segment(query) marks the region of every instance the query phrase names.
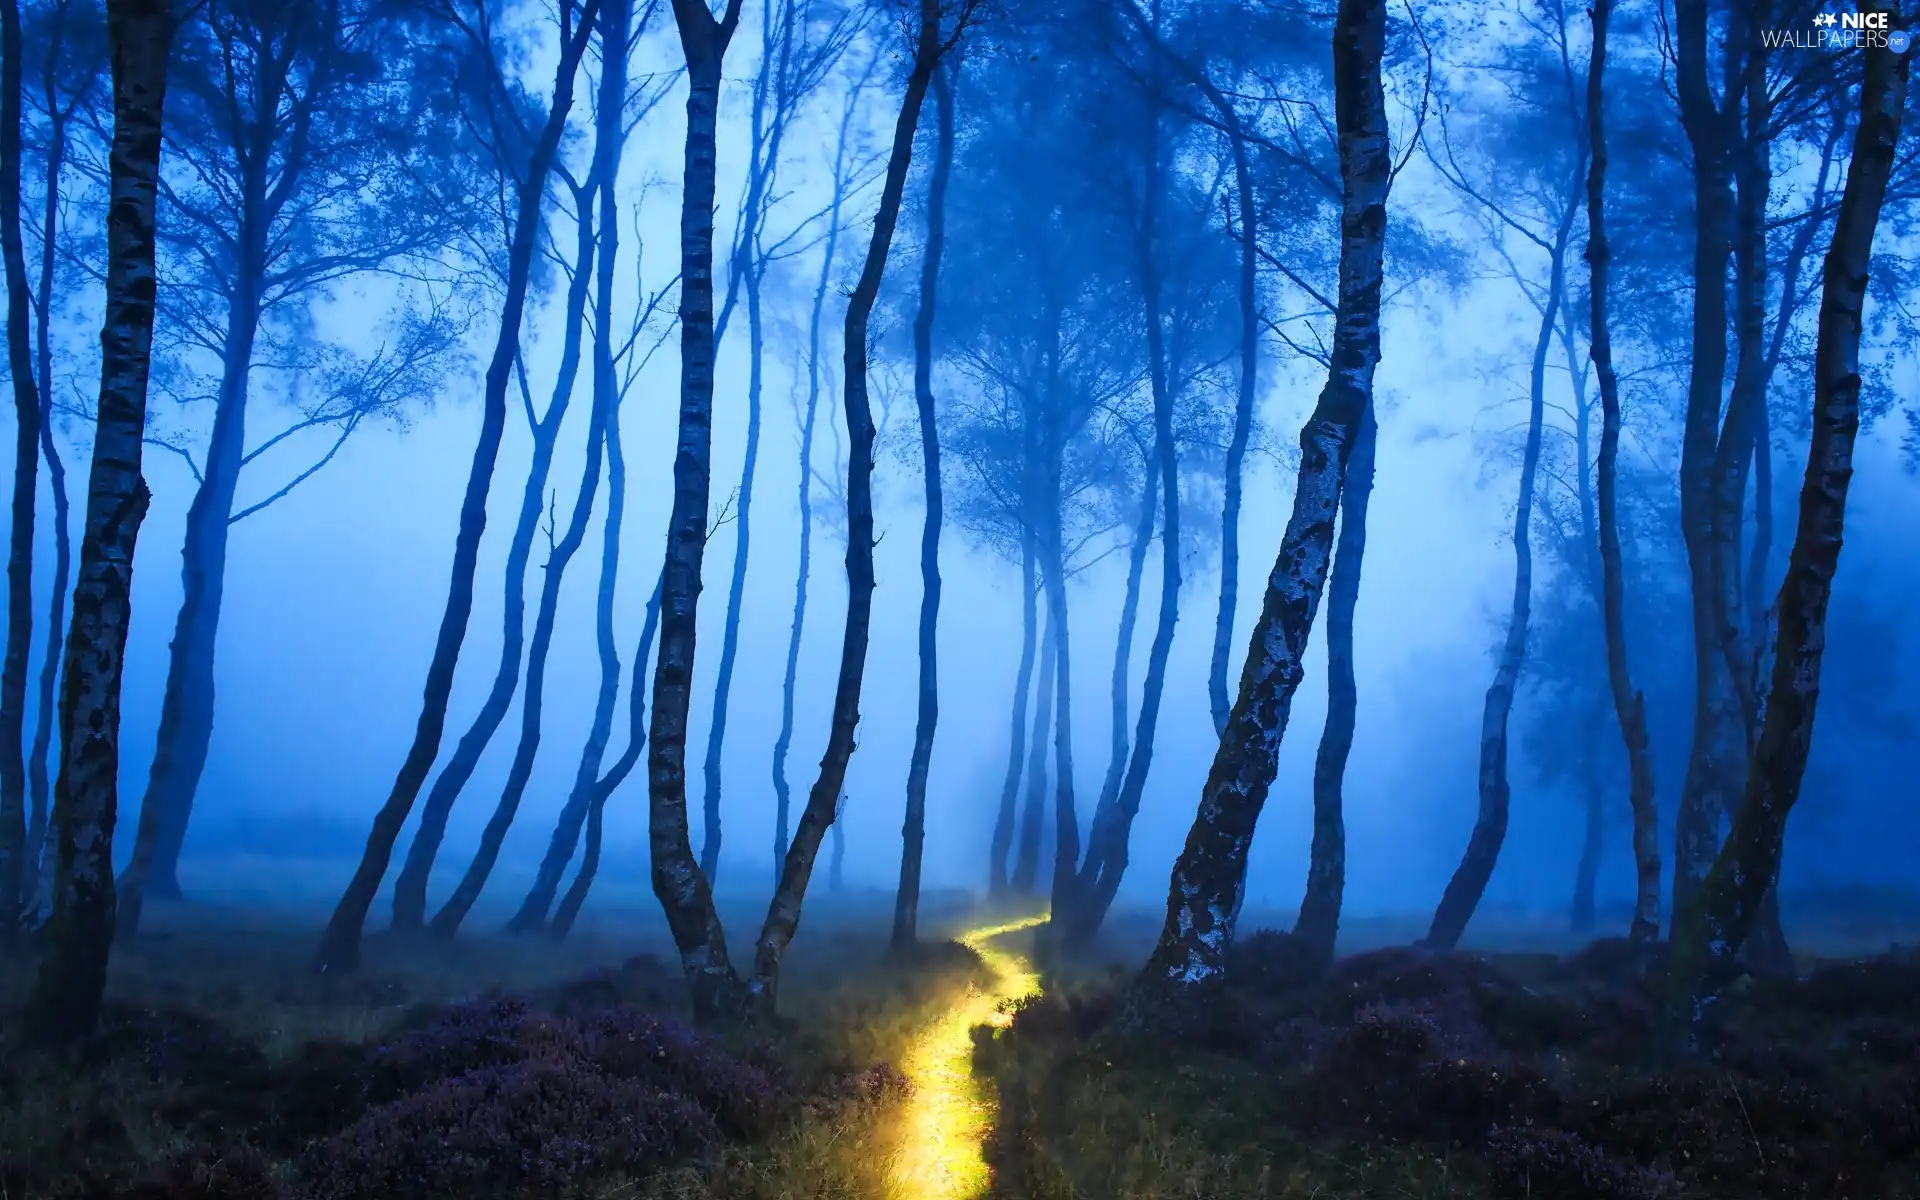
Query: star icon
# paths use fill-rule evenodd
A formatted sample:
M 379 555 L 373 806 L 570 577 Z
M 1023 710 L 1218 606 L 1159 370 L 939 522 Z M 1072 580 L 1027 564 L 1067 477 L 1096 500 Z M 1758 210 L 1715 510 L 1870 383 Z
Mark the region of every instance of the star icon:
M 1837 24 L 1837 19 L 1832 13 L 1821 13 L 1814 18 L 1814 23 L 1818 25 L 1831 27 Z

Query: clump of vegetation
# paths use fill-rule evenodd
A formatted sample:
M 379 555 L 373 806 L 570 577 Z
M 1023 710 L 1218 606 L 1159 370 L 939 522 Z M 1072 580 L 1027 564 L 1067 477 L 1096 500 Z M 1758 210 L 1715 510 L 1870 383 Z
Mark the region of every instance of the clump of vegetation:
M 1288 954 L 1284 938 L 1256 934 L 1243 942 L 1200 1049 L 1176 1049 L 1111 1032 L 1112 984 L 1057 992 L 1021 1010 L 1004 1035 L 982 1038 L 976 1064 L 997 1082 L 1005 1109 L 994 1164 L 1015 1193 L 1034 1197 L 1116 1195 L 1385 1197 L 1390 1196 L 1650 1200 L 1681 1195 L 1741 1198 L 1920 1197 L 1920 963 L 1902 953 L 1826 966 L 1800 978 L 1744 978 L 1721 1001 L 1712 1059 L 1665 1063 L 1647 1058 L 1662 975 L 1658 956 L 1607 943 L 1564 959 L 1393 949 L 1352 956 L 1321 972 L 1283 975 L 1258 959 Z

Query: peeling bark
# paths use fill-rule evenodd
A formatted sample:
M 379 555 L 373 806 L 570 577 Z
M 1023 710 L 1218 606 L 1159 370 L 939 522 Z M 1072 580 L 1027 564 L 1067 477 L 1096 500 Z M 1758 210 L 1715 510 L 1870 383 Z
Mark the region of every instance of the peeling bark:
M 691 850 L 686 797 L 686 744 L 696 640 L 696 614 L 708 524 L 715 341 L 713 319 L 713 227 L 717 114 L 723 57 L 739 21 L 742 0 L 729 0 L 724 16 L 716 21 L 703 0 L 672 0 L 689 81 L 680 227 L 681 275 L 681 380 L 678 443 L 674 469 L 674 494 L 663 575 L 661 625 L 649 754 L 649 833 L 653 890 L 663 907 L 693 993 L 695 1018 L 710 1022 L 738 1009 L 739 988 L 708 882 Z
M 106 308 L 101 337 L 102 374 L 85 522 L 60 701 L 61 752 L 53 815 L 57 848 L 53 902 L 44 955 L 24 1016 L 31 1037 L 50 1043 L 72 1043 L 90 1034 L 97 1023 L 113 938 L 116 901 L 111 853 L 117 803 L 121 691 L 136 539 L 151 496 L 140 474 L 156 293 L 155 252 L 156 204 L 167 66 L 175 26 L 167 0 L 108 0 L 114 122 L 109 161 Z
M 481 427 L 463 500 L 448 595 L 424 689 L 422 709 L 412 742 L 389 797 L 376 817 L 364 856 L 326 928 L 314 961 L 315 971 L 324 974 L 356 967 L 365 920 L 390 861 L 393 847 L 433 764 L 441 742 L 456 663 L 471 612 L 479 546 L 486 523 L 486 502 L 504 430 L 509 377 L 518 356 L 519 336 L 545 185 L 573 99 L 576 72 L 591 32 L 599 0 L 581 0 L 576 28 L 566 29 L 563 18 L 574 12 L 570 2 L 562 4 L 563 26 L 555 89 L 546 121 L 530 157 L 526 184 L 520 189 L 509 259 L 509 273 L 500 327 L 485 380 Z
M 1329 587 L 1327 628 L 1329 702 L 1314 768 L 1314 818 L 1307 883 L 1293 935 L 1321 961 L 1332 961 L 1344 895 L 1345 855 L 1343 784 L 1357 719 L 1357 693 L 1353 657 L 1353 632 L 1366 543 L 1368 501 L 1372 490 L 1378 425 L 1369 401 L 1352 450 L 1341 495 L 1340 529 Z
M 1335 517 L 1348 460 L 1371 396 L 1373 372 L 1379 357 L 1379 319 L 1387 199 L 1391 171 L 1381 66 L 1386 20 L 1384 0 L 1341 0 L 1335 20 L 1333 38 L 1336 119 L 1343 186 L 1338 318 L 1329 379 L 1300 437 L 1302 452 L 1293 510 L 1263 599 L 1236 699 L 1201 796 L 1197 816 L 1171 875 L 1166 922 L 1137 987 L 1132 1007 L 1136 1022 L 1149 1022 L 1155 995 L 1183 1008 L 1221 978 L 1232 933 L 1230 916 L 1244 887 L 1247 848 L 1275 773 L 1278 751 L 1332 553 Z
M 1623 564 L 1619 529 L 1617 469 L 1621 416 L 1618 380 L 1612 359 L 1608 299 L 1612 250 L 1605 226 L 1605 181 L 1609 160 L 1605 132 L 1605 65 L 1613 0 L 1595 0 L 1588 80 L 1590 160 L 1587 184 L 1588 246 L 1586 254 L 1590 273 L 1590 354 L 1604 411 L 1596 481 L 1603 620 L 1609 690 L 1628 759 L 1636 883 L 1634 910 L 1628 934 L 1633 941 L 1649 941 L 1659 937 L 1661 873 L 1656 786 L 1642 693 L 1633 688 L 1626 635 Z
M 919 646 L 918 711 L 908 776 L 900 877 L 897 890 L 892 945 L 897 949 L 911 948 L 917 941 L 917 923 L 925 829 L 926 788 L 938 715 L 937 635 L 941 588 L 939 551 L 943 514 L 943 498 L 936 402 L 932 387 L 932 332 L 936 309 L 938 275 L 944 240 L 944 201 L 953 158 L 954 136 L 952 86 L 946 70 L 935 70 L 929 83 L 935 100 L 937 128 L 936 153 L 928 190 L 928 233 L 922 260 L 919 299 L 913 327 L 915 359 L 914 384 L 922 447 L 925 506 L 921 559 L 923 594 L 918 630 Z
M 1708 974 L 1712 962 L 1735 954 L 1752 931 L 1776 883 L 1787 820 L 1800 791 L 1812 739 L 1826 637 L 1827 608 L 1838 564 L 1860 415 L 1859 343 L 1874 237 L 1895 157 L 1907 97 L 1909 57 L 1881 47 L 1867 47 L 1859 126 L 1825 268 L 1815 359 L 1810 448 L 1794 545 L 1776 606 L 1778 627 L 1770 687 L 1743 794 L 1727 838 L 1708 875 L 1676 921 L 1663 1032 L 1671 1047 L 1690 1048 L 1714 997 Z

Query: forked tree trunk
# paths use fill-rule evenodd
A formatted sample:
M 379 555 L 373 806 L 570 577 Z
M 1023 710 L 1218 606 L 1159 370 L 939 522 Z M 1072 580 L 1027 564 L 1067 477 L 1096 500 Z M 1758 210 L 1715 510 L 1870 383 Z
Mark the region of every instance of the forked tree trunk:
M 546 506 L 548 481 L 559 434 L 575 388 L 594 249 L 594 225 L 586 210 L 595 193 L 590 185 L 576 195 L 581 208 L 577 221 L 574 268 L 565 301 L 560 365 L 546 411 L 535 421 L 523 358 L 514 364 L 529 419 L 532 444 L 528 474 L 505 563 L 501 650 L 488 694 L 429 791 L 420 822 L 394 887 L 393 924 L 397 930 L 416 930 L 425 923 L 428 885 L 453 806 L 477 769 L 479 761 L 507 715 L 518 684 L 525 645 L 526 576 L 533 545 Z M 596 342 L 606 336 L 596 330 Z
M 529 784 L 541 740 L 546 669 L 557 619 L 561 587 L 569 565 L 583 543 L 595 504 L 608 434 L 608 416 L 618 399 L 614 389 L 596 387 L 588 428 L 585 461 L 568 527 L 552 547 L 544 567 L 539 606 L 528 652 L 519 737 L 500 798 L 483 831 L 474 858 L 450 897 L 428 925 L 428 932 L 439 939 L 452 939 L 480 896 Z M 591 221 L 585 216 L 591 197 L 583 196 L 580 202 L 585 241 L 592 242 Z M 586 275 L 587 262 L 581 261 L 579 272 Z
M 1149 453 L 1145 460 L 1144 480 L 1139 514 L 1130 541 L 1125 589 L 1116 639 L 1110 687 L 1110 755 L 1090 830 L 1088 860 L 1082 877 L 1097 875 L 1098 832 L 1116 805 L 1130 755 L 1131 677 L 1131 654 L 1137 631 L 1139 607 L 1146 562 L 1157 524 L 1159 488 L 1155 458 Z
M 528 896 L 508 927 L 515 931 L 531 931 L 545 922 L 564 872 L 578 845 L 583 823 L 592 819 L 595 794 L 617 703 L 620 665 L 613 622 L 624 511 L 625 477 L 619 425 L 620 387 L 614 371 L 612 332 L 614 275 L 618 259 L 618 213 L 616 187 L 625 130 L 625 103 L 632 0 L 603 0 L 601 24 L 602 68 L 596 112 L 595 175 L 599 182 L 599 241 L 594 309 L 595 335 L 592 351 L 593 408 L 602 415 L 608 478 L 608 511 L 603 526 L 601 569 L 596 597 L 595 627 L 600 673 L 594 712 L 570 790 Z M 597 824 L 589 840 L 596 867 L 600 836 Z
M 729 0 L 724 16 L 715 21 L 704 0 L 672 0 L 689 78 L 680 227 L 681 279 L 681 375 L 678 443 L 674 466 L 674 493 L 663 574 L 660 638 L 649 753 L 649 833 L 652 885 L 666 916 L 692 990 L 695 1018 L 711 1022 L 738 1010 L 739 988 L 707 878 L 694 858 L 690 842 L 686 790 L 686 745 L 695 653 L 697 605 L 709 518 L 714 354 L 713 297 L 713 229 L 717 114 L 723 57 L 739 21 L 742 0 Z
M 782 958 L 797 930 L 804 895 L 821 841 L 834 820 L 847 768 L 854 749 L 872 609 L 874 526 L 871 486 L 875 432 L 868 395 L 867 367 L 869 318 L 879 290 L 900 209 L 920 109 L 942 55 L 940 0 L 920 0 L 916 50 L 892 139 L 885 180 L 862 273 L 849 299 L 845 325 L 844 360 L 845 420 L 849 438 L 847 487 L 848 533 L 848 610 L 827 748 L 795 833 L 756 946 L 748 999 L 753 1013 L 766 1018 L 776 1010 Z
M 1796 536 L 1776 606 L 1778 627 L 1770 689 L 1744 792 L 1728 836 L 1706 880 L 1676 921 L 1664 1030 L 1670 1045 L 1689 1046 L 1712 993 L 1709 968 L 1714 957 L 1737 954 L 1776 885 L 1787 819 L 1799 793 L 1811 745 L 1826 637 L 1827 609 L 1842 542 L 1846 503 L 1860 418 L 1859 342 L 1874 238 L 1893 165 L 1907 99 L 1909 58 L 1879 45 L 1866 50 L 1859 126 L 1825 268 L 1815 359 L 1810 448 Z
M 1357 691 L 1353 655 L 1353 634 L 1366 540 L 1368 506 L 1373 482 L 1377 436 L 1376 417 L 1369 401 L 1352 451 L 1341 496 L 1340 528 L 1329 587 L 1327 629 L 1329 706 L 1316 756 L 1313 783 L 1314 816 L 1307 884 L 1293 934 L 1322 962 L 1332 960 L 1343 902 L 1345 873 L 1344 774 L 1353 741 L 1357 717 Z
M 790 837 L 790 784 L 785 770 L 793 733 L 798 661 L 804 629 L 811 561 L 812 510 L 812 451 L 821 387 L 820 358 L 821 326 L 834 265 L 848 183 L 847 148 L 857 106 L 850 94 L 841 117 L 835 148 L 832 187 L 821 269 L 813 296 L 808 326 L 807 397 L 801 424 L 799 467 L 799 548 L 794 601 L 782 689 L 782 718 L 773 756 L 772 773 L 776 802 L 773 870 L 776 887 Z
M 101 335 L 102 371 L 85 523 L 60 702 L 61 752 L 53 816 L 57 846 L 52 913 L 42 962 L 24 1016 L 29 1036 L 43 1043 L 71 1043 L 89 1035 L 97 1024 L 113 937 L 116 900 L 111 855 L 116 810 L 121 688 L 137 534 L 151 497 L 140 471 L 154 318 L 156 209 L 167 65 L 175 28 L 170 4 L 163 0 L 108 0 L 114 124 L 110 151 L 104 322 Z
M 1202 73 L 1202 86 L 1227 128 L 1241 218 L 1238 293 L 1240 320 L 1240 363 L 1233 423 L 1226 455 L 1221 540 L 1221 587 L 1210 670 L 1209 695 L 1216 733 L 1223 733 L 1230 707 L 1226 688 L 1239 583 L 1239 528 L 1244 486 L 1245 458 L 1251 434 L 1257 390 L 1259 327 L 1256 286 L 1258 215 L 1245 138 L 1237 110 Z
M 926 790 L 938 713 L 937 636 L 941 586 L 939 551 L 943 513 L 940 453 L 935 399 L 931 379 L 933 359 L 932 337 L 940 260 L 944 241 L 944 203 L 953 154 L 954 130 L 951 80 L 945 70 L 935 70 L 929 83 L 935 99 L 937 128 L 936 155 L 929 183 L 927 243 L 923 252 L 919 299 L 913 327 L 915 359 L 915 393 L 921 437 L 926 506 L 921 553 L 923 594 L 919 625 L 918 711 L 908 776 L 900 878 L 897 890 L 892 942 L 897 950 L 916 944 L 925 826 Z
M 630 679 L 628 745 L 613 767 L 597 781 L 589 801 L 581 866 L 555 912 L 549 931 L 556 940 L 565 938 L 573 926 L 597 872 L 600 859 L 605 805 L 638 761 L 646 742 L 646 674 L 656 637 L 661 601 L 661 585 L 658 580 L 648 603 Z
M 3 252 L 7 295 L 6 342 L 16 421 L 16 441 L 8 566 L 7 634 L 0 674 L 0 947 L 15 941 L 28 899 L 29 856 L 35 851 L 29 829 L 25 760 L 25 708 L 31 643 L 33 538 L 42 415 L 35 380 L 30 331 L 31 315 L 20 218 L 23 99 L 23 41 L 18 0 L 0 0 L 0 248 Z M 44 233 L 51 244 L 54 234 L 51 225 Z
M 1618 450 L 1622 422 L 1618 383 L 1612 360 L 1608 300 L 1611 247 L 1605 228 L 1605 176 L 1609 161 L 1605 133 L 1605 64 L 1613 0 L 1595 0 L 1588 80 L 1590 154 L 1587 194 L 1589 228 L 1587 256 L 1590 269 L 1590 352 L 1602 401 L 1603 421 L 1597 468 L 1598 531 L 1602 576 L 1602 602 L 1609 689 L 1628 758 L 1633 851 L 1636 871 L 1635 904 L 1628 935 L 1635 941 L 1649 941 L 1659 936 L 1661 872 L 1655 778 L 1642 693 L 1632 687 L 1626 635 L 1624 581 L 1618 510 Z
M 1392 172 L 1381 67 L 1386 21 L 1384 0 L 1340 0 L 1333 31 L 1335 115 L 1343 189 L 1338 321 L 1328 382 L 1300 436 L 1302 452 L 1293 509 L 1263 601 L 1237 696 L 1200 799 L 1196 818 L 1171 875 L 1165 925 L 1128 1003 L 1130 1024 L 1183 1023 L 1197 1016 L 1195 1003 L 1222 977 L 1232 933 L 1231 915 L 1243 890 L 1248 847 L 1276 770 L 1277 755 L 1329 564 L 1344 474 L 1371 396 L 1373 372 L 1379 357 L 1379 323 L 1387 199 Z
M 1739 109 L 1738 49 L 1727 69 L 1734 86 L 1723 108 L 1716 106 L 1709 78 L 1708 0 L 1676 0 L 1674 17 L 1675 77 L 1682 123 L 1692 151 L 1695 223 L 1690 369 L 1680 468 L 1680 516 L 1690 575 L 1695 692 L 1691 743 L 1677 811 L 1672 907 L 1676 914 L 1684 907 L 1714 858 L 1721 820 L 1737 790 L 1742 737 L 1733 686 L 1718 645 L 1712 562 L 1712 472 L 1727 363 L 1727 266 L 1732 241 L 1731 150 Z M 1735 28 L 1726 35 L 1729 48 L 1744 48 L 1747 40 Z
M 546 181 L 572 104 L 575 74 L 590 36 L 599 0 L 581 0 L 577 28 L 567 29 L 564 19 L 573 12 L 570 0 L 562 0 L 562 44 L 548 117 L 530 156 L 526 182 L 520 191 L 509 257 L 509 271 L 499 331 L 485 380 L 481 427 L 463 499 L 448 596 L 427 677 L 421 714 L 408 752 L 388 798 L 377 815 L 363 857 L 325 930 L 313 966 L 322 974 L 356 967 L 365 919 L 387 869 L 395 843 L 437 755 L 443 733 L 456 663 L 471 612 L 479 547 L 486 521 L 486 502 L 504 430 L 507 392 L 519 345 L 519 336 Z
M 1466 851 L 1437 908 L 1425 943 L 1438 949 L 1455 948 L 1480 901 L 1496 865 L 1507 827 L 1510 803 L 1508 765 L 1509 719 L 1525 655 L 1530 621 L 1532 572 L 1531 523 L 1536 477 L 1544 426 L 1546 363 L 1566 284 L 1565 260 L 1577 206 L 1570 187 L 1551 252 L 1550 279 L 1533 357 L 1530 386 L 1530 412 L 1513 533 L 1516 567 L 1510 619 L 1494 680 L 1486 695 L 1480 741 L 1478 771 L 1479 812 Z

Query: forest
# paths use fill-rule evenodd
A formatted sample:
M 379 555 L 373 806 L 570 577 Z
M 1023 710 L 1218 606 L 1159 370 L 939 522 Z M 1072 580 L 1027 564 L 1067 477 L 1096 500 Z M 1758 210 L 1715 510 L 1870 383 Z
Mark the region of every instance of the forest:
M 0 229 L 14 444 L 0 697 L 0 1200 L 422 1200 L 469 1197 L 1920 1200 L 1920 831 L 1911 774 L 1920 736 L 1920 312 L 1920 155 L 1908 127 L 1912 7 L 1749 0 L 0 0 Z

